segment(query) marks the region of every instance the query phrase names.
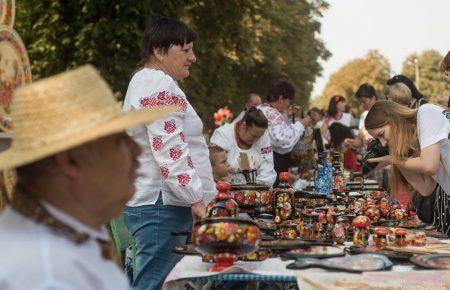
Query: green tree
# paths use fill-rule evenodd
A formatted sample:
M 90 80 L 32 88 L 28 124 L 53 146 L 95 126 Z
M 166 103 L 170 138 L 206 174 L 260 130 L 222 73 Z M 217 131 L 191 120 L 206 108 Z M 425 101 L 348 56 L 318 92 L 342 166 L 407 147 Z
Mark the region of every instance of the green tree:
M 390 65 L 388 60 L 376 50 L 371 50 L 363 57 L 352 60 L 343 65 L 338 71 L 331 75 L 323 91 L 322 95 L 310 101 L 310 106 L 317 106 L 321 108 L 327 109 L 330 98 L 334 95 L 343 95 L 349 102 L 355 112 L 360 112 L 361 109 L 358 102 L 354 97 L 356 92 L 360 85 L 366 82 L 374 86 L 378 96 L 382 96 L 383 88 L 384 90 L 386 80 L 390 78 Z
M 403 63 L 402 74 L 410 78 L 415 81 L 415 68 L 414 61 L 416 58 L 419 69 L 419 84 L 415 84 L 423 94 L 428 97 L 431 102 L 435 102 L 438 95 L 450 96 L 450 87 L 447 79 L 440 71 L 440 65 L 444 57 L 436 50 L 427 50 L 418 55 L 414 53 L 408 56 Z
M 320 29 L 319 19 L 328 5 L 322 0 L 231 0 L 227 1 L 177 0 L 166 1 L 146 0 L 137 1 L 97 0 L 58 0 L 40 1 L 22 0 L 17 2 L 16 28 L 26 44 L 30 57 L 34 79 L 38 79 L 87 63 L 95 65 L 111 85 L 118 99 L 123 98 L 132 74 L 139 66 L 139 49 L 141 35 L 147 21 L 163 17 L 173 17 L 191 25 L 197 30 L 198 38 L 194 47 L 198 61 L 191 69 L 191 76 L 180 84 L 199 113 L 207 127 L 212 127 L 212 113 L 225 104 L 236 112 L 242 108 L 244 98 L 250 91 L 264 95 L 273 79 L 283 77 L 292 80 L 297 90 L 298 102 L 306 104 L 312 89 L 312 84 L 322 68 L 317 60 L 327 58 L 329 53 L 317 36 Z

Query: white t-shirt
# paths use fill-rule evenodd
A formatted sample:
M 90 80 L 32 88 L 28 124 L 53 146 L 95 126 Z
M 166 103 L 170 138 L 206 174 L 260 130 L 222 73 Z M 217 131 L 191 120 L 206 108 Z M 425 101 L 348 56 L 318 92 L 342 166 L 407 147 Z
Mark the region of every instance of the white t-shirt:
M 431 145 L 438 143 L 440 146 L 440 152 L 443 162 L 446 164 L 447 170 L 450 170 L 450 140 L 448 139 L 450 132 L 450 123 L 443 113 L 444 109 L 436 105 L 430 104 L 424 104 L 419 108 L 417 118 L 418 137 L 421 149 L 423 149 Z M 450 181 L 446 171 L 440 161 L 438 172 L 433 177 L 436 181 L 449 196 L 450 194 Z
M 88 227 L 66 213 L 44 202 L 44 204 L 48 211 L 56 218 L 79 232 L 85 233 L 90 236 L 89 240 L 81 244 L 77 244 L 65 236 L 49 228 L 30 219 L 8 207 L 0 216 L 0 248 L 2 252 L 0 256 L 0 290 L 121 290 L 129 289 L 128 279 L 115 262 L 102 258 L 101 249 L 96 239 L 109 239 L 109 235 L 106 229 L 98 230 Z

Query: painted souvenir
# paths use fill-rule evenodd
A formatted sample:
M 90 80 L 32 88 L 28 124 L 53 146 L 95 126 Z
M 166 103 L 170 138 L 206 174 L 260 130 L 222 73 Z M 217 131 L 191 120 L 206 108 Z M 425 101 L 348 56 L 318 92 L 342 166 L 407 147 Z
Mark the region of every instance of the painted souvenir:
M 279 187 L 274 189 L 273 196 L 274 202 L 273 206 L 274 210 L 274 218 L 276 224 L 280 224 L 286 221 L 291 221 L 295 219 L 295 202 L 294 191 L 288 183 L 289 173 L 287 172 L 281 172 L 280 175 L 280 182 Z
M 337 220 L 337 221 L 333 228 L 332 235 L 334 242 L 336 242 L 338 244 L 344 244 L 347 238 L 347 235 L 345 227 L 345 222 L 343 219 L 343 217 L 339 217 Z
M 333 179 L 333 190 L 335 190 L 339 192 L 343 192 L 344 190 L 344 179 L 340 172 L 336 174 Z
M 268 249 L 263 249 L 261 248 L 259 249 L 253 253 L 240 257 L 239 256 L 239 260 L 246 261 L 263 261 L 269 258 L 271 254 L 271 251 Z
M 15 1 L 13 0 L 0 0 L 0 25 L 4 25 L 6 26 L 13 27 L 15 18 Z
M 287 265 L 286 269 L 302 269 L 318 267 L 320 268 L 340 271 L 344 271 L 356 273 L 364 272 L 369 271 L 380 271 L 392 267 L 393 263 L 387 258 L 383 255 L 375 254 L 361 254 L 357 255 L 353 255 L 349 256 L 326 259 L 315 259 L 309 258 L 297 259 L 296 262 Z M 329 289 L 333 289 L 332 287 Z
M 405 247 L 406 245 L 406 237 L 407 231 L 403 229 L 396 229 L 395 232 L 395 245 L 398 247 Z
M 333 171 L 332 166 L 327 159 L 327 151 L 326 153 L 325 151 L 321 153 L 320 160 L 316 172 L 315 187 L 315 191 L 320 194 L 324 194 L 327 195 L 332 193 L 333 187 Z
M 389 232 L 386 228 L 380 227 L 376 228 L 375 227 L 374 232 L 373 239 L 377 248 L 385 249 L 388 244 L 387 236 Z
M 365 215 L 372 221 L 378 221 L 380 216 L 380 213 L 378 209 L 375 205 L 373 205 L 365 211 Z
M 261 232 L 256 222 L 249 220 L 225 217 L 223 218 L 218 217 L 214 218 L 208 218 L 195 223 L 192 233 L 192 241 L 197 251 L 204 255 L 213 256 L 216 264 L 210 271 L 221 271 L 231 266 L 238 257 L 250 254 L 256 251 L 259 245 L 261 238 Z
M 407 217 L 407 215 L 406 211 L 399 206 L 391 212 L 391 218 L 393 219 L 400 220 Z
M 272 193 L 270 190 L 269 186 L 262 184 L 232 184 L 231 187 L 231 193 L 232 197 L 237 203 L 240 209 L 247 210 L 253 210 L 260 213 L 272 213 L 272 204 L 271 206 Z
M 356 217 L 353 221 L 352 226 L 353 224 L 353 230 L 354 234 L 353 239 L 354 246 L 367 246 L 370 233 L 369 228 L 371 223 L 369 219 L 365 216 L 361 215 Z
M 448 270 L 450 270 L 450 254 L 428 254 L 426 255 L 417 255 L 412 257 L 410 261 L 415 265 L 429 269 Z M 445 272 L 444 271 L 438 271 L 440 276 L 441 276 L 445 277 L 445 281 L 448 281 L 448 275 L 444 275 L 440 274 Z M 449 287 L 442 287 L 446 289 Z
M 415 237 L 412 242 L 413 246 L 426 246 L 426 234 L 423 232 L 420 231 L 415 233 Z
M 319 220 L 320 214 L 316 212 L 313 212 L 311 215 L 311 222 L 309 230 L 309 234 L 310 234 L 309 238 L 316 239 L 320 239 L 322 238 L 323 226 L 322 222 Z
M 231 197 L 229 192 L 231 187 L 228 182 L 219 181 L 216 185 L 218 192 L 214 200 L 209 203 L 207 207 L 207 217 L 238 217 L 238 208 L 237 204 Z
M 13 128 L 13 123 L 11 116 L 13 91 L 20 86 L 31 82 L 31 73 L 29 59 L 24 45 L 19 35 L 11 27 L 5 26 L 0 26 L 0 98 L 0 129 L 4 131 L 11 131 Z M 5 1 L 4 4 L 10 1 Z
M 297 237 L 297 224 L 293 223 L 288 223 L 290 224 L 281 224 L 277 226 L 277 236 L 282 239 L 296 239 Z

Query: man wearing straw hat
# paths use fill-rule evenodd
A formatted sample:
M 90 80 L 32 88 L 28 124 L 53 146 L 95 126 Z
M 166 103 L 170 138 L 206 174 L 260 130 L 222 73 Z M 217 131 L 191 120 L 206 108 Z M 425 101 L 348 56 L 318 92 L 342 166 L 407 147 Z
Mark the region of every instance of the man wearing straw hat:
M 7 168 L 17 168 L 18 182 L 11 203 L 0 216 L 0 290 L 19 289 L 96 289 L 129 289 L 127 279 L 114 261 L 114 250 L 104 224 L 116 216 L 134 193 L 134 173 L 137 166 L 136 159 L 142 149 L 123 131 L 129 127 L 142 124 L 163 117 L 175 109 L 171 107 L 122 113 L 106 83 L 91 66 L 85 66 L 20 88 L 15 92 L 13 101 L 14 135 L 11 148 L 0 155 L 0 170 Z

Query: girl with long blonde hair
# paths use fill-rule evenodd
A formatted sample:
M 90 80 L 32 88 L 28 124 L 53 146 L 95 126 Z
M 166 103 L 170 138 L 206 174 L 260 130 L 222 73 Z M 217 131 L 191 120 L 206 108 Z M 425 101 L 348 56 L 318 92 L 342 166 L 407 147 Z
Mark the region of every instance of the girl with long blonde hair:
M 431 104 L 426 104 L 417 109 L 411 109 L 390 101 L 377 101 L 369 112 L 365 122 L 366 128 L 372 137 L 379 139 L 383 146 L 389 146 L 390 155 L 369 160 L 369 162 L 379 162 L 381 166 L 392 165 L 390 188 L 392 192 L 396 192 L 402 187 L 411 192 L 416 191 L 423 196 L 428 196 L 435 192 L 436 196 L 434 208 L 434 222 L 442 232 L 447 233 L 450 227 L 450 214 L 448 204 L 450 193 L 450 175 L 448 170 L 450 163 L 450 124 L 445 115 L 444 108 Z

